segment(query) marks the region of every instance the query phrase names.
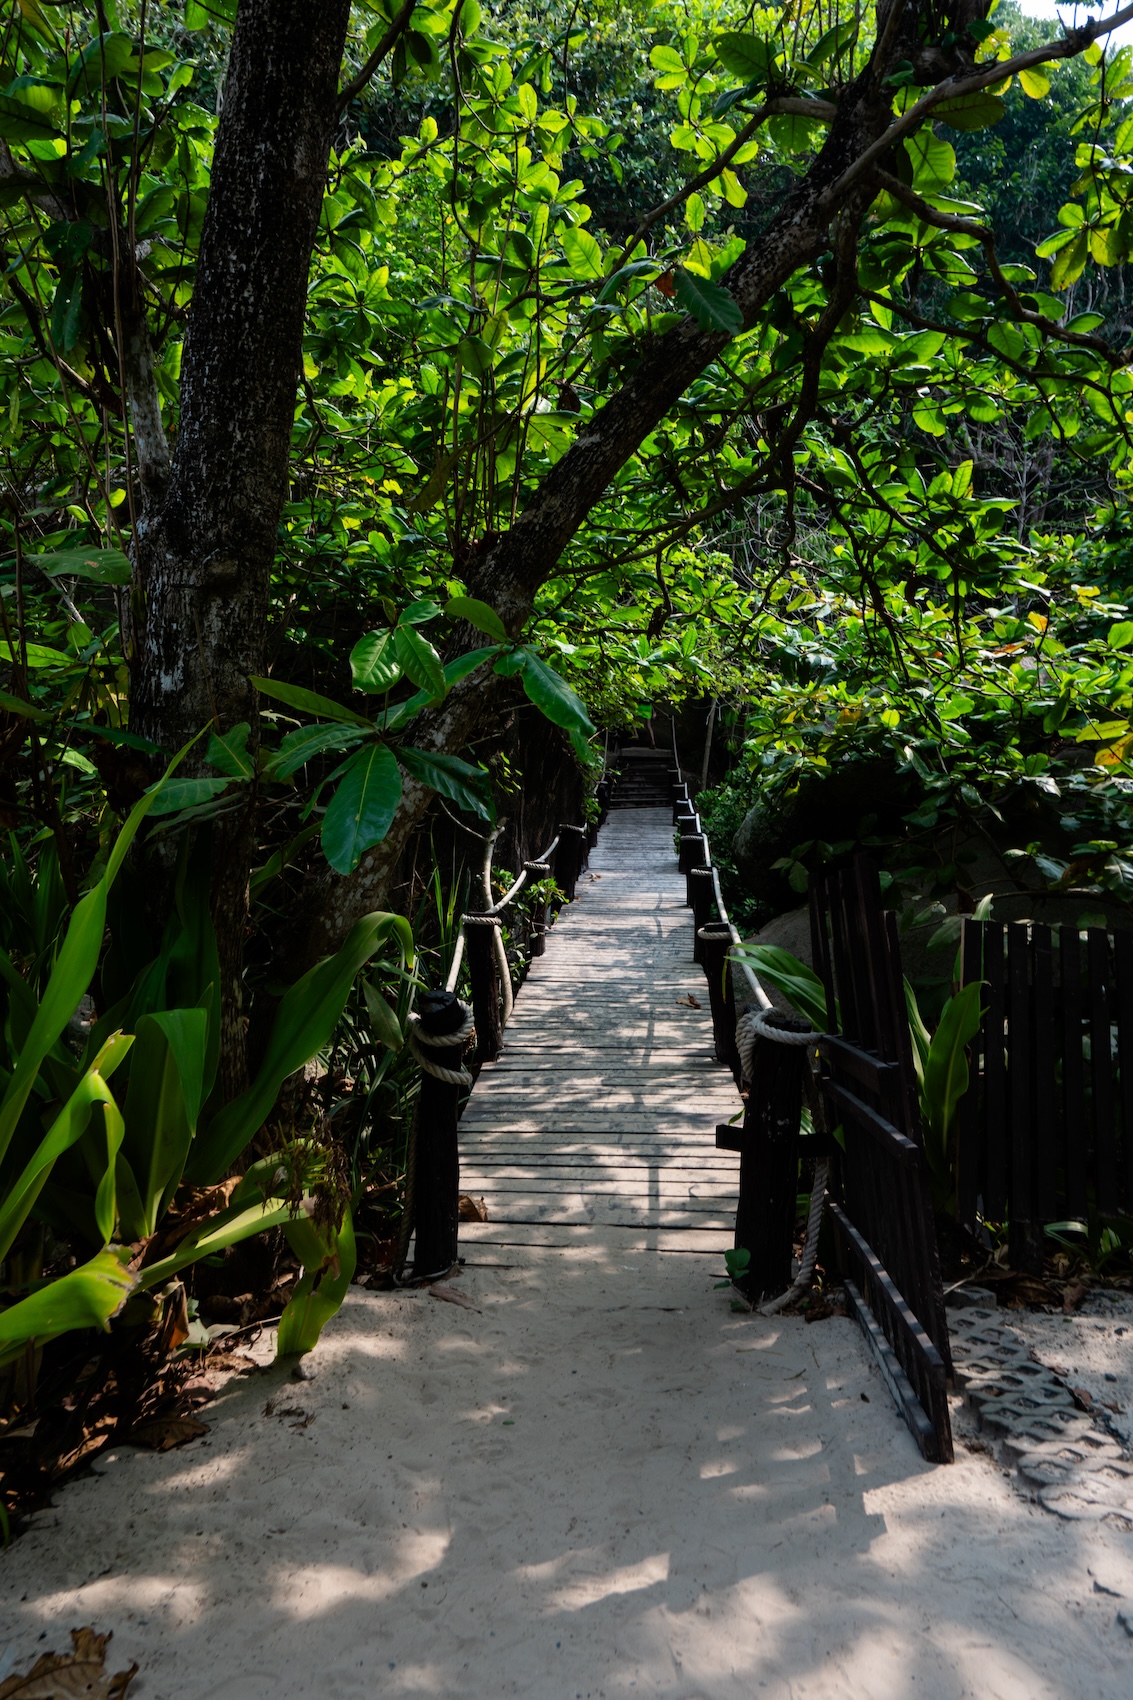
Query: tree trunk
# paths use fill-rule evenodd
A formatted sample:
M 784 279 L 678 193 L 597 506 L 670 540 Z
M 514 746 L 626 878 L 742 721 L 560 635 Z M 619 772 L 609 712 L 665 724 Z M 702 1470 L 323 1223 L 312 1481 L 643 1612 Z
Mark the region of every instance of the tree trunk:
M 256 696 L 248 675 L 263 672 L 270 574 L 287 483 L 293 408 L 300 368 L 308 273 L 323 200 L 338 103 L 338 81 L 350 8 L 347 0 L 240 0 L 183 359 L 179 426 L 165 497 L 136 536 L 135 626 L 131 694 L 131 728 L 173 752 L 211 722 L 221 731 L 248 721 L 253 751 L 258 743 Z M 245 1072 L 241 992 L 249 862 L 253 844 L 252 797 L 215 824 L 213 910 L 221 956 L 223 1020 L 221 1085 L 231 1094 Z

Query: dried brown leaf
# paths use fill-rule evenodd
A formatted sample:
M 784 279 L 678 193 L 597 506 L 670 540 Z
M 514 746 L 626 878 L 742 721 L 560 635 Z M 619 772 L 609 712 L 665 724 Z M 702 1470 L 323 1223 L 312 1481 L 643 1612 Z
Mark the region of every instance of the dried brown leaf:
M 174 1415 L 161 1415 L 145 1419 L 134 1426 L 126 1437 L 127 1443 L 155 1451 L 166 1451 L 184 1444 L 209 1432 L 208 1425 L 193 1417 Z
M 483 1197 L 478 1200 L 467 1194 L 460 1194 L 458 1208 L 458 1217 L 460 1221 L 470 1221 L 487 1222 L 489 1218 L 486 1203 Z
M 468 1296 L 451 1287 L 435 1285 L 428 1288 L 431 1298 L 444 1301 L 475 1311 L 479 1314 L 479 1309 Z
M 90 1627 L 71 1631 L 72 1652 L 68 1654 L 43 1654 L 28 1673 L 10 1677 L 0 1684 L 0 1700 L 121 1700 L 138 1669 L 137 1664 L 111 1675 L 105 1670 L 105 1654 L 111 1635 L 99 1635 Z

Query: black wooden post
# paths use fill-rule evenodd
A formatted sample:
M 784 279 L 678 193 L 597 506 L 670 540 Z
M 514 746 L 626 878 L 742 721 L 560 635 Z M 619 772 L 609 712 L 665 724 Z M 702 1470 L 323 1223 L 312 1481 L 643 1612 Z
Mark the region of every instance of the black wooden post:
M 697 817 L 693 804 L 686 799 L 677 801 L 675 812 L 675 824 L 679 833 L 683 836 L 689 832 L 697 830 Z
M 740 1078 L 740 1059 L 735 1035 L 737 1014 L 730 966 L 727 959 L 731 944 L 731 933 L 727 924 L 718 922 L 702 926 L 698 935 L 701 948 L 701 964 L 705 973 L 713 1025 L 714 1044 L 716 1059 L 730 1067 L 738 1087 Z
M 498 915 L 469 914 L 465 916 L 464 923 L 477 1041 L 477 1060 L 481 1063 L 497 1060 L 502 1048 L 503 1029 L 500 996 L 499 970 L 494 934 L 502 926 Z
M 678 815 L 682 805 L 687 805 L 688 810 L 692 811 L 692 805 L 688 795 L 688 788 L 685 782 L 674 782 L 673 789 L 673 807 L 672 818 L 674 826 L 678 823 Z
M 529 950 L 530 957 L 543 956 L 546 948 L 546 934 L 548 927 L 548 904 L 544 899 L 532 916 Z M 550 862 L 528 861 L 523 863 L 523 869 L 528 875 L 530 884 L 539 883 L 550 878 L 551 866 Z
M 700 833 L 686 835 L 682 837 L 678 859 L 678 868 L 686 877 L 686 906 L 692 907 L 691 879 L 693 870 L 706 867 L 709 861 L 707 837 Z
M 806 1048 L 757 1037 L 752 1063 L 752 1084 L 744 1121 L 741 1145 L 740 1193 L 736 1222 L 735 1246 L 747 1249 L 752 1254 L 743 1286 L 755 1298 L 776 1296 L 789 1289 L 792 1279 L 792 1251 L 798 1188 L 798 1145 L 801 1117 L 804 1068 L 808 1067 Z M 789 1031 L 807 1030 L 809 1024 L 803 1018 L 766 1012 L 768 1021 Z
M 694 867 L 689 870 L 688 885 L 694 930 L 693 960 L 699 964 L 704 960 L 700 932 L 710 919 L 715 908 L 715 898 L 712 868 L 706 865 L 701 867 Z
M 578 877 L 583 865 L 586 852 L 586 828 L 572 825 L 561 825 L 559 831 L 559 840 L 555 852 L 554 877 L 567 902 L 574 899 Z
M 463 1045 L 429 1046 L 428 1037 L 456 1034 L 467 1025 L 470 1011 L 452 992 L 432 990 L 418 1001 L 414 1051 L 422 1070 L 416 1120 L 413 1189 L 413 1205 L 416 1233 L 414 1267 L 416 1276 L 427 1278 L 445 1273 L 457 1262 L 459 1185 L 458 1106 L 464 1086 L 458 1081 L 447 1080 L 430 1073 L 430 1066 L 460 1075 Z
M 610 782 L 607 778 L 603 778 L 596 787 L 596 796 L 599 806 L 599 812 L 596 825 L 599 829 L 604 826 L 608 817 L 611 794 L 611 787 Z

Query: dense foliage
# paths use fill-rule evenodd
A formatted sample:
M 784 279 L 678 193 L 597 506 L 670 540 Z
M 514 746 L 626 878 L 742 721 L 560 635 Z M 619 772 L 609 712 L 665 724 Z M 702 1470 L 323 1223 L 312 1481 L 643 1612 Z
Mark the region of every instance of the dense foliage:
M 516 703 L 534 703 L 591 778 L 593 727 L 634 727 L 658 704 L 715 700 L 736 767 L 711 819 L 721 836 L 756 803 L 785 807 L 808 779 L 867 758 L 898 781 L 893 819 L 872 808 L 784 847 L 783 884 L 799 893 L 816 862 L 869 838 L 898 870 L 974 898 L 940 831 L 959 822 L 1058 890 L 1126 902 L 1133 887 L 1133 617 L 1127 498 L 1133 383 L 1126 353 L 1133 56 L 1094 27 L 1052 53 L 1012 6 L 611 0 L 332 5 L 345 31 L 308 254 L 289 206 L 259 208 L 297 302 L 295 350 L 255 339 L 256 287 L 217 299 L 222 245 L 252 267 L 227 219 L 235 190 L 222 151 L 256 90 L 256 27 L 303 28 L 282 0 L 95 1 L 5 0 L 0 35 L 0 533 L 0 810 L 10 838 L 0 911 L 6 1005 L 0 1130 L 1 1251 L 12 1296 L 34 1306 L 79 1256 L 96 1281 L 72 1315 L 91 1322 L 267 1221 L 285 1223 L 302 1269 L 286 1340 L 308 1344 L 350 1277 L 353 1205 L 399 1167 L 372 1124 L 406 1116 L 409 1070 L 397 1059 L 421 961 L 445 951 L 467 873 L 446 847 L 485 830 L 519 786 L 507 756 Z M 247 418 L 206 417 L 220 377 L 283 396 L 254 466 Z M 0 1312 L 0 1365 L 46 1337 L 41 1318 Z M 243 329 L 247 374 L 206 357 L 226 316 Z M 282 1081 L 321 1051 L 325 1092 L 278 1101 Z M 146 905 L 115 899 L 127 817 Z

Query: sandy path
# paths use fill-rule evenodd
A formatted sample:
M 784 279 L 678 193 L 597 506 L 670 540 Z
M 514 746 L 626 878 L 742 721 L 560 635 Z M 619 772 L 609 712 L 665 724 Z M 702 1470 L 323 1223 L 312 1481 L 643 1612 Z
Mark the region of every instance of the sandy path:
M 707 1258 L 630 1252 L 610 1233 L 584 1250 L 513 1252 L 511 1268 L 470 1266 L 459 1285 L 482 1308 L 476 1313 L 426 1296 L 353 1293 L 317 1354 L 317 1379 L 298 1385 L 273 1365 L 230 1385 L 213 1408 L 209 1439 L 164 1457 L 124 1449 L 65 1492 L 0 1561 L 0 1637 L 22 1662 L 81 1622 L 115 1630 L 114 1654 L 139 1660 L 138 1700 L 288 1700 L 302 1696 L 581 1697 L 904 1699 L 1127 1700 L 1133 1689 L 1133 1644 L 1115 1614 L 1133 1608 L 1133 1540 L 1100 1526 L 1063 1523 L 1024 1501 L 987 1457 L 964 1450 L 953 1468 L 923 1465 L 850 1323 L 754 1320 L 732 1313 Z

